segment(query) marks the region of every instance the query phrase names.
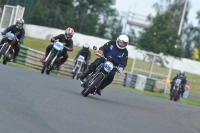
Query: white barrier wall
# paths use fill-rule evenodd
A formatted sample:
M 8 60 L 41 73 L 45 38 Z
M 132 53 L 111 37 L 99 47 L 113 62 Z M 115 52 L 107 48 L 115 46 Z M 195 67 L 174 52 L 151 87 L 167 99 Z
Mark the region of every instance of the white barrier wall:
M 25 28 L 26 30 L 26 36 L 35 38 L 48 40 L 53 36 L 55 36 L 59 34 L 63 34 L 65 32 L 64 30 L 47 27 L 41 26 L 36 25 L 26 24 Z M 173 67 L 171 68 L 178 70 L 184 70 L 187 72 L 196 74 L 200 75 L 200 62 L 195 61 L 183 58 L 183 59 L 180 60 L 176 59 L 174 60 Z M 73 37 L 74 44 L 82 46 L 83 43 L 85 42 L 89 43 L 91 48 L 95 45 L 95 46 L 99 47 L 106 43 L 109 40 L 96 37 L 92 36 L 85 35 L 78 33 L 77 34 L 75 30 L 75 33 Z M 136 49 L 134 46 L 130 46 L 130 44 L 127 48 L 129 52 L 129 57 L 131 58 L 135 58 L 135 53 Z M 143 54 L 138 52 L 137 54 L 137 58 L 139 56 L 141 60 L 145 57 L 142 56 L 144 56 Z M 165 58 L 170 62 L 171 62 L 171 58 Z M 169 69 L 170 66 L 166 64 L 166 65 Z

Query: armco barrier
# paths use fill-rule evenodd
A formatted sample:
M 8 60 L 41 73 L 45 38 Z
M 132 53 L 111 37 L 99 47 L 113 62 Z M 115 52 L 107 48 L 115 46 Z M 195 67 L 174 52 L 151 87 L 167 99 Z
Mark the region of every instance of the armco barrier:
M 131 88 L 135 88 L 136 81 L 137 77 L 138 76 L 134 74 L 132 75 Z
M 156 80 L 151 78 L 147 78 L 145 88 L 145 90 L 151 91 L 153 85 L 155 85 Z
M 27 47 L 23 46 L 21 46 L 19 54 L 17 58 L 17 63 L 29 66 L 39 70 L 41 70 L 42 66 L 42 62 L 41 64 L 40 60 L 44 55 L 44 53 Z M 71 74 L 74 64 L 74 60 L 70 59 L 69 59 L 61 66 L 61 70 L 59 71 L 55 70 L 51 73 L 61 76 L 65 76 L 72 77 L 72 74 Z M 114 78 L 114 79 L 112 83 L 122 85 L 124 85 L 126 73 L 120 74 L 117 73 Z
M 42 66 L 42 64 L 40 61 L 40 60 L 44 55 L 44 53 L 24 46 L 21 46 L 21 48 L 19 54 L 17 58 L 17 63 L 29 66 L 39 70 L 41 70 Z M 73 77 L 72 76 L 71 71 L 72 71 L 74 64 L 74 60 L 70 59 L 69 59 L 61 66 L 61 70 L 59 71 L 55 70 L 51 73 L 61 76 Z M 153 79 L 147 78 L 147 80 L 145 86 L 145 90 L 149 90 L 150 91 L 153 85 L 156 85 L 158 90 L 163 90 L 165 87 L 165 83 L 164 83 L 160 80 Z M 127 72 L 120 74 L 118 73 L 116 74 L 112 83 L 122 85 L 124 86 L 126 82 L 126 80 L 129 80 L 130 83 L 130 79 L 127 79 L 127 73 L 129 72 Z M 135 88 L 136 78 L 137 80 L 137 75 L 133 74 L 132 75 L 130 86 L 131 88 Z

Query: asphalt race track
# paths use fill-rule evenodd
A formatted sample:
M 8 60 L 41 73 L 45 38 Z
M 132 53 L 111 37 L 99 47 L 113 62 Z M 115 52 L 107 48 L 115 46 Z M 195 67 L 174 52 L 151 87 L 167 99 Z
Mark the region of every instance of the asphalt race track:
M 91 95 L 87 98 L 83 97 L 80 93 L 82 89 L 79 82 L 71 79 L 54 76 L 43 75 L 38 72 L 7 66 L 0 65 L 0 133 L 200 133 L 200 108 L 184 104 L 163 99 L 156 98 L 111 88 L 107 88 L 102 92 L 102 96 L 94 95 L 96 96 Z

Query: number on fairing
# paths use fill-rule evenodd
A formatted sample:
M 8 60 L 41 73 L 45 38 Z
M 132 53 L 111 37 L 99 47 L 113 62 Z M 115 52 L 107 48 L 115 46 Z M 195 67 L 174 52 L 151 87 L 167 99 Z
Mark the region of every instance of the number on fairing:
M 15 37 L 16 36 L 12 33 L 8 33 L 7 37 L 8 37 L 9 40 L 13 40 Z
M 176 79 L 176 82 L 175 80 L 176 84 L 180 84 L 181 82 L 181 80 L 180 79 Z
M 59 51 L 62 51 L 64 47 L 64 45 L 63 44 L 59 42 L 55 42 L 54 44 L 54 48 Z
M 104 69 L 107 73 L 108 72 L 112 71 L 113 67 L 114 67 L 112 63 L 108 61 L 104 64 Z
M 85 57 L 80 55 L 79 56 L 77 60 L 81 62 L 83 62 L 85 59 Z

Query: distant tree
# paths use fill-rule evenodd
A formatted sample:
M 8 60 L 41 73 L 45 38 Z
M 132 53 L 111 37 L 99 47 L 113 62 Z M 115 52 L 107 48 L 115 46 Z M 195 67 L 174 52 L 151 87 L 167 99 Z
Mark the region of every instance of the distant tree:
M 182 44 L 180 38 L 177 34 L 177 28 L 175 28 L 170 25 L 172 17 L 172 15 L 170 12 L 166 12 L 166 13 L 158 15 L 153 19 L 152 25 L 150 28 L 144 29 L 144 31 L 140 36 L 138 39 L 137 43 L 138 43 L 137 47 L 146 51 L 150 51 L 156 53 L 162 53 L 165 55 L 171 55 L 180 58 L 183 56 L 183 51 Z
M 4 4 L 5 5 L 7 0 L 0 0 L 0 7 L 3 11 Z
M 118 13 L 112 6 L 115 4 L 115 0 L 104 0 L 100 1 L 90 0 L 49 0 L 35 0 L 29 19 L 29 23 L 35 24 L 64 29 L 68 27 L 71 27 L 75 29 L 75 32 L 101 37 L 106 38 L 112 38 L 112 30 L 116 30 L 113 25 L 117 24 L 118 23 L 112 20 L 116 20 Z
M 127 35 L 128 35 L 129 39 L 129 45 L 136 45 L 137 43 L 137 37 L 134 29 L 132 28 L 130 28 L 130 30 Z
M 193 53 L 193 49 L 194 45 L 193 46 L 194 40 L 194 36 L 196 29 L 192 24 L 191 24 L 186 27 L 188 28 L 185 28 L 183 35 L 183 37 L 182 37 L 184 41 L 185 46 L 184 49 L 184 57 L 187 58 L 191 59 L 193 58 L 193 54 L 191 53 Z

